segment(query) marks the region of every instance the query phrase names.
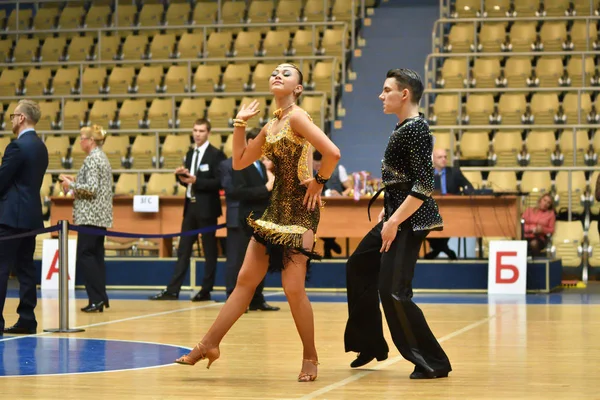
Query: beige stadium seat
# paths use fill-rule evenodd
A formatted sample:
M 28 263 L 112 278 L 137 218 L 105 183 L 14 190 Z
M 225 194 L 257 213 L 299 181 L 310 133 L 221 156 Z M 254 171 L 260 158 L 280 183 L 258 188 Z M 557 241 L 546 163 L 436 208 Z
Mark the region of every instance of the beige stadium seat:
M 595 216 L 599 215 L 600 211 L 600 201 L 595 200 L 594 191 L 595 193 L 596 184 L 598 177 L 599 174 L 600 176 L 600 171 L 595 171 L 590 175 L 588 186 L 589 186 L 592 193 L 591 198 L 590 213 Z
M 579 16 L 594 15 L 594 12 L 597 8 L 597 4 L 588 0 L 572 0 L 573 6 L 574 15 Z
M 481 0 L 456 0 L 454 7 L 454 11 L 452 16 L 456 18 L 474 18 L 479 16 L 482 12 L 481 7 Z
M 512 88 L 523 88 L 529 86 L 528 81 L 532 75 L 532 68 L 530 60 L 528 57 L 509 57 L 506 62 L 504 69 L 504 76 L 507 81 L 507 87 Z
M 204 65 L 199 65 L 194 75 L 193 84 L 194 91 L 200 93 L 213 92 L 218 85 L 220 80 L 221 70 L 220 66 L 217 64 L 208 64 Z
M 522 176 L 520 184 L 520 191 L 530 194 L 524 199 L 524 207 L 535 207 L 540 197 L 545 194 L 551 193 L 552 185 L 551 179 L 549 171 L 525 171 Z
M 85 27 L 91 29 L 95 29 L 107 27 L 113 22 L 109 20 L 111 12 L 110 6 L 107 5 L 93 4 L 90 8 L 85 18 Z M 90 31 L 87 35 L 92 36 L 96 34 Z
M 27 39 L 22 36 L 17 40 L 13 53 L 12 62 L 19 63 L 29 63 L 37 61 L 38 56 L 39 40 L 36 38 Z
M 40 107 L 41 113 L 40 119 L 36 125 L 36 129 L 39 131 L 51 130 L 56 128 L 58 119 L 60 115 L 60 100 L 55 100 L 53 101 L 39 101 L 38 103 Z
M 466 115 L 463 115 L 463 122 L 473 125 L 485 125 L 489 124 L 494 116 L 494 100 L 492 94 L 470 94 L 467 98 L 465 109 Z
M 269 79 L 271 75 L 277 66 L 277 63 L 260 63 L 257 64 L 252 77 L 252 87 L 254 91 L 259 92 L 269 92 Z
M 319 50 L 321 53 L 326 55 L 344 57 L 345 52 L 348 48 L 348 35 L 343 28 L 338 28 L 336 29 L 327 29 L 324 31 Z
M 210 144 L 220 150 L 222 150 L 223 144 L 223 136 L 219 133 L 210 133 L 208 139 Z M 182 194 L 180 190 L 177 194 Z
M 117 56 L 119 51 L 120 43 L 120 37 L 116 36 L 108 36 L 102 35 L 100 40 L 100 44 L 96 45 L 96 49 L 95 51 L 101 61 L 110 61 L 114 60 Z
M 60 15 L 57 27 L 60 36 L 73 37 L 77 36 L 77 33 L 73 32 L 66 32 L 63 30 L 73 29 L 77 29 L 81 27 L 85 11 L 82 6 L 66 6 L 62 11 Z
M 587 239 L 588 247 L 587 249 L 588 253 L 588 260 L 589 266 L 596 268 L 600 266 L 600 236 L 598 230 L 598 220 L 594 220 L 590 222 L 588 233 L 588 241 Z
M 263 96 L 253 97 L 246 96 L 241 99 L 240 106 L 244 105 L 248 105 L 254 100 L 258 101 L 260 111 L 258 115 L 248 121 L 248 125 L 247 129 L 254 128 L 261 128 L 261 120 L 265 120 L 263 119 L 268 116 L 266 114 L 267 106 L 266 108 L 267 102 L 266 97 Z
M 588 25 L 585 20 L 575 20 L 572 26 L 570 32 L 571 43 L 573 44 L 573 50 L 578 51 L 585 51 L 594 50 L 594 44 L 598 39 L 598 34 L 597 27 L 595 23 L 591 23 Z
M 5 40 L 0 40 L 0 62 L 5 63 L 9 57 L 10 53 L 10 52 L 13 46 L 13 41 L 10 39 L 3 39 Z
M 66 56 L 66 61 L 72 61 L 70 62 L 81 61 L 85 61 L 89 59 L 91 54 L 91 50 L 93 46 L 94 38 L 90 36 L 83 36 L 81 37 L 74 37 L 70 42 Z
M 520 131 L 499 130 L 495 135 L 493 140 L 494 158 L 497 166 L 502 167 L 510 167 L 517 166 L 518 162 L 518 157 L 522 150 L 523 146 L 523 142 Z
M 24 9 L 19 9 L 18 22 L 17 19 L 17 13 L 14 9 L 9 16 L 7 22 L 6 26 L 6 30 L 11 31 L 16 31 L 18 25 L 18 30 L 29 30 L 31 25 L 32 9 Z
M 569 205 L 569 196 L 571 200 L 571 212 L 575 214 L 581 215 L 585 210 L 584 206 L 586 198 L 587 183 L 584 171 L 571 171 L 571 185 L 569 189 L 569 171 L 559 171 L 555 178 L 555 198 L 556 210 L 559 212 L 567 212 Z
M 496 171 L 492 170 L 489 174 L 487 178 L 487 186 L 495 192 L 516 192 L 518 189 L 518 185 L 516 175 L 514 171 Z
M 162 4 L 143 4 L 142 8 L 139 14 L 138 21 L 139 27 L 150 27 L 161 26 L 163 21 L 164 7 Z M 149 36 L 158 35 L 160 30 L 156 29 L 147 30 L 145 29 L 140 31 L 140 33 Z
M 191 83 L 189 75 L 192 71 L 188 71 L 188 66 L 174 66 L 170 66 L 165 76 L 166 93 L 183 93 L 189 91 L 191 86 Z
M 155 65 L 151 66 L 143 66 L 137 76 L 134 91 L 139 94 L 151 94 L 156 93 L 161 90 L 161 86 L 163 73 L 163 67 L 159 65 Z
M 507 15 L 511 12 L 511 0 L 486 0 L 484 3 L 484 16 L 491 18 L 499 18 L 497 17 L 503 18 L 511 15 Z
M 278 22 L 297 22 L 301 16 L 302 4 L 302 0 L 280 0 L 276 7 L 276 18 Z
M 139 35 L 131 35 L 127 36 L 124 43 L 123 42 L 122 52 L 120 55 L 120 60 L 138 60 L 146 56 L 146 48 L 148 44 L 148 37 L 144 33 Z
M 232 136 L 231 134 L 226 136 L 226 140 L 224 144 L 223 145 L 223 151 L 226 157 L 228 158 L 232 156 L 233 148 L 233 134 Z
M 126 158 L 129 146 L 129 137 L 126 135 L 115 135 L 111 134 L 106 137 L 105 142 L 103 146 L 103 150 L 107 157 L 110 163 L 113 170 L 123 168 L 123 160 Z
M 138 129 L 143 121 L 145 117 L 146 105 L 146 99 L 138 99 L 136 100 L 128 99 L 123 102 L 119 111 L 119 118 L 118 125 L 120 129 Z
M 232 36 L 231 32 L 212 32 L 208 38 L 206 50 L 203 57 L 217 58 L 221 58 L 226 57 L 230 50 L 232 40 Z
M 66 37 L 57 37 L 55 38 L 49 37 L 45 39 L 44 43 L 41 48 L 40 55 L 40 62 L 57 62 L 61 60 L 65 54 L 66 42 Z
M 476 161 L 487 160 L 489 157 L 489 149 L 490 149 L 488 132 L 482 131 L 470 131 L 470 130 L 463 133 L 460 140 L 460 150 L 461 160 L 478 160 Z
M 571 57 L 567 64 L 566 69 L 571 86 L 574 87 L 590 86 L 592 78 L 594 78 L 596 69 L 594 62 L 594 58 L 589 56 L 583 60 L 578 56 L 576 57 Z
M 540 49 L 544 51 L 564 51 L 567 40 L 567 30 L 565 21 L 546 21 L 542 26 L 540 30 Z
M 474 43 L 475 32 L 474 31 L 474 25 L 471 23 L 457 23 L 452 25 L 448 37 L 448 43 L 445 50 L 449 52 L 460 53 L 466 53 L 470 52 L 472 47 Z
M 433 130 L 434 142 L 434 149 L 442 149 L 446 150 L 448 154 L 453 154 L 457 146 L 458 141 L 454 138 L 453 138 L 451 133 L 446 131 L 438 130 Z
M 171 2 L 167 9 L 165 19 L 165 25 L 169 27 L 178 26 L 189 26 L 191 18 L 191 6 L 186 2 L 175 3 Z M 170 29 L 165 32 L 170 34 L 174 34 L 180 36 L 187 32 L 187 28 L 183 29 L 175 29 L 177 30 Z
M 544 92 L 533 93 L 530 103 L 530 109 L 534 119 L 533 124 L 555 124 L 555 119 L 558 113 L 559 107 L 558 95 L 556 93 Z
M 190 136 L 185 134 L 179 135 L 170 134 L 166 136 L 162 147 L 161 160 L 162 168 L 164 168 L 172 170 L 184 164 L 186 154 L 190 147 Z
M 551 250 L 554 256 L 560 259 L 563 267 L 579 267 L 582 262 L 582 258 L 584 239 L 584 233 L 582 224 L 578 221 L 557 221 L 555 225 L 555 231 L 552 237 L 552 245 Z
M 203 57 L 203 47 L 204 37 L 202 33 L 184 33 L 181 37 L 177 45 L 177 54 L 176 54 L 178 58 L 187 59 L 199 58 Z M 198 7 L 204 3 L 199 3 Z
M 3 120 L 3 125 L 5 129 L 10 130 L 12 125 L 10 118 L 10 114 L 13 113 L 17 105 L 17 101 L 11 101 L 6 110 L 4 113 Z
M 148 119 L 147 123 L 149 128 L 156 129 L 165 129 L 173 127 L 173 103 L 171 99 L 153 99 L 148 111 Z
M 221 17 L 221 24 L 239 24 L 244 22 L 244 16 L 246 9 L 246 5 L 244 1 L 238 1 L 226 0 L 222 2 Z
M 113 68 L 109 77 L 107 87 L 106 89 L 108 93 L 113 94 L 126 94 L 130 91 L 135 75 L 135 67 L 125 65 L 125 66 Z
M 229 128 L 229 121 L 233 116 L 233 112 L 235 108 L 235 99 L 232 97 L 226 97 L 224 98 L 213 98 L 208 108 L 207 112 L 207 116 L 210 121 L 213 128 Z
M 570 5 L 570 0 L 543 0 L 543 16 L 559 17 L 563 17 L 569 15 Z
M 261 38 L 260 32 L 252 32 L 239 32 L 235 40 L 233 55 L 236 57 L 255 57 L 259 53 Z
M 58 8 L 54 7 L 44 7 L 37 12 L 33 20 L 32 31 L 33 35 L 39 39 L 42 39 L 46 37 L 51 37 L 53 33 L 42 33 L 37 31 L 47 30 L 51 30 L 55 29 L 58 18 L 60 12 Z
M 580 98 L 576 92 L 568 92 L 563 99 L 562 106 L 564 113 L 566 124 L 576 124 L 578 123 L 585 124 L 592 120 L 591 114 L 592 110 L 592 101 L 589 93 L 581 93 Z
M 446 58 L 441 70 L 441 80 L 437 82 L 437 86 L 447 89 L 464 88 L 464 83 L 467 77 L 467 62 L 465 58 Z
M 464 177 L 470 182 L 474 189 L 479 189 L 483 187 L 483 182 L 482 175 L 480 171 L 474 171 L 468 170 L 470 171 L 462 171 Z
M 86 115 L 88 108 L 88 101 L 70 100 L 65 100 L 65 106 L 62 112 L 63 116 L 62 127 L 63 130 L 79 130 L 81 126 L 85 123 Z
M 455 94 L 438 94 L 436 96 L 433 108 L 433 121 L 438 125 L 456 125 L 457 123 L 458 111 L 460 103 L 459 97 Z
M 497 240 L 506 241 L 513 240 L 513 238 L 511 237 L 506 237 L 499 236 L 495 237 L 482 237 L 481 240 L 481 248 L 484 259 L 488 259 L 489 255 L 490 242 L 493 241 Z M 477 252 L 479 251 L 479 247 L 480 246 L 476 245 L 475 250 Z
M 250 74 L 250 64 L 240 63 L 242 64 L 228 64 L 223 74 L 222 85 L 223 83 L 223 90 L 226 92 L 243 92 L 247 86 L 249 80 Z
M 543 167 L 551 165 L 552 157 L 556 150 L 556 139 L 553 131 L 534 131 L 536 130 L 530 132 L 526 139 L 526 143 L 529 159 L 529 165 L 532 166 Z
M 88 95 L 97 94 L 103 91 L 105 87 L 107 73 L 105 67 L 86 67 L 83 73 L 81 85 L 81 94 Z
M 486 23 L 481 26 L 479 37 L 478 50 L 482 52 L 498 52 L 503 51 L 503 46 L 506 42 L 506 27 L 505 23 Z
M 119 4 L 117 10 L 117 11 L 113 17 L 113 23 L 116 28 L 130 28 L 135 26 L 135 20 L 137 12 L 136 6 L 132 4 Z M 118 36 L 123 37 L 127 37 L 134 32 L 130 29 L 126 29 L 118 31 Z
M 475 60 L 474 65 L 471 71 L 471 85 L 477 88 L 495 88 L 497 80 L 500 76 L 501 71 L 500 62 L 498 58 L 477 57 Z
M 560 86 L 561 81 L 560 80 L 564 74 L 564 69 L 561 56 L 551 56 L 549 57 L 542 57 L 538 59 L 535 71 L 536 71 L 536 77 L 540 87 L 547 87 L 547 88 Z
M 564 130 L 559 139 L 559 147 L 561 151 L 561 155 L 564 166 L 572 166 L 574 165 L 583 166 L 585 162 L 585 156 L 590 146 L 590 139 L 589 141 L 587 130 L 580 129 L 576 131 L 575 138 L 576 144 L 573 143 L 574 139 L 573 130 Z M 576 163 L 574 163 L 574 151 L 575 153 L 575 159 Z
M 40 69 L 30 69 L 28 75 L 25 80 L 24 89 L 24 94 L 28 96 L 40 96 L 45 94 L 48 90 L 51 77 L 51 70 L 48 68 L 42 68 Z
M 312 118 L 315 125 L 322 127 L 322 124 L 325 120 L 328 106 L 326 102 L 326 98 L 322 96 L 302 96 L 300 105 Z M 270 114 L 265 117 L 270 118 Z
M 79 77 L 79 67 L 69 67 L 67 68 L 61 68 L 57 70 L 55 75 L 52 80 L 51 93 L 56 96 L 61 95 L 68 95 L 73 93 L 79 89 L 76 85 L 77 85 Z
M 535 50 L 535 46 L 537 39 L 536 22 L 526 21 L 517 21 L 512 26 L 510 30 L 510 45 L 507 47 L 514 52 L 530 52 Z
M 150 46 L 150 53 L 148 54 L 148 58 L 156 60 L 162 59 L 166 60 L 170 58 L 173 53 L 175 43 L 176 39 L 175 34 L 170 32 L 165 34 L 155 35 Z
M 65 164 L 71 169 L 76 170 L 80 169 L 87 154 L 82 150 L 80 143 L 80 139 L 78 137 L 73 144 L 71 148 L 70 154 Z
M 259 24 L 271 23 L 274 9 L 274 2 L 270 0 L 253 0 L 250 4 L 247 15 L 247 21 L 249 24 Z M 270 30 L 269 26 L 258 27 L 254 27 L 251 25 L 247 29 L 254 31 L 265 33 Z
M 514 7 L 515 17 L 537 17 L 536 12 L 539 12 L 540 8 L 540 0 L 519 0 L 513 3 Z
M 316 63 L 312 72 L 312 83 L 314 86 L 314 90 L 325 92 L 330 97 L 332 96 L 334 88 L 332 86 L 337 86 L 339 82 L 339 75 L 340 65 L 338 61 L 337 63 L 320 61 Z
M 48 135 L 45 140 L 45 144 L 47 148 L 48 152 L 49 160 L 48 169 L 63 169 L 63 160 L 66 158 L 68 150 L 70 146 L 69 141 L 69 137 L 65 135 L 61 136 L 52 136 Z
M 331 20 L 334 21 L 346 22 L 350 24 L 352 20 L 357 18 L 359 14 L 360 8 L 360 2 L 354 2 L 355 7 L 353 10 L 352 6 L 352 2 L 342 1 L 335 1 L 333 5 L 331 12 Z
M 299 30 L 295 32 L 291 45 L 290 54 L 296 56 L 311 56 L 315 53 L 317 37 L 315 39 L 315 35 L 312 30 Z
M 265 38 L 262 43 L 261 55 L 270 57 L 275 56 L 282 56 L 288 52 L 290 43 L 290 39 L 289 32 L 270 31 L 266 33 Z
M 193 125 L 196 120 L 204 117 L 206 108 L 206 100 L 203 98 L 184 98 L 180 105 L 178 109 L 178 127 L 192 130 Z
M 137 135 L 131 147 L 131 154 L 130 161 L 132 168 L 139 169 L 147 169 L 154 168 L 157 154 L 157 138 L 153 135 L 148 136 L 144 135 Z
M 152 173 L 146 185 L 145 195 L 159 195 L 170 196 L 175 195 L 176 188 L 177 184 L 175 174 L 171 173 Z
M 116 113 L 118 108 L 116 99 L 105 99 L 101 100 L 97 100 L 94 102 L 89 114 L 89 118 L 88 119 L 91 124 L 95 124 L 107 128 L 111 126 L 114 122 Z
M 218 7 L 218 2 L 196 2 L 193 14 L 193 23 L 199 25 L 213 24 L 217 21 Z
M 126 195 L 131 196 L 141 193 L 140 186 L 140 182 L 138 182 L 138 174 L 134 173 L 122 173 L 117 180 L 115 187 L 115 195 L 119 195 L 122 196 Z M 142 178 L 142 184 L 143 182 L 143 176 Z

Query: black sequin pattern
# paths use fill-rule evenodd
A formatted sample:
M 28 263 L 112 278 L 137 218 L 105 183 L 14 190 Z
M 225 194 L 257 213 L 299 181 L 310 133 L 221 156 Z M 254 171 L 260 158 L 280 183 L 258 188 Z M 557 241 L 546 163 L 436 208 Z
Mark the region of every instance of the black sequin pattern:
M 397 125 L 391 135 L 382 160 L 382 181 L 385 188 L 385 221 L 389 218 L 408 196 L 411 195 L 423 200 L 423 205 L 408 219 L 414 231 L 429 230 L 443 230 L 443 222 L 436 202 L 431 196 L 434 189 L 434 171 L 432 161 L 433 137 L 422 113 L 418 117 L 410 118 Z M 411 190 L 404 190 L 407 184 L 411 185 Z

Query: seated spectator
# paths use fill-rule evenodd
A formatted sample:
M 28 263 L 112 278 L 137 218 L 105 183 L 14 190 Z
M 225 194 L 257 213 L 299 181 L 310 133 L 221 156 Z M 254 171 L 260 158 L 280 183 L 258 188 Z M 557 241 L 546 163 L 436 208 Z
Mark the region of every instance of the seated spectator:
M 537 206 L 527 208 L 523 215 L 524 225 L 524 234 L 527 241 L 529 254 L 533 256 L 538 256 L 543 255 L 545 249 L 548 241 L 548 234 L 553 234 L 556 220 L 552 196 L 549 194 L 544 194 L 538 201 Z

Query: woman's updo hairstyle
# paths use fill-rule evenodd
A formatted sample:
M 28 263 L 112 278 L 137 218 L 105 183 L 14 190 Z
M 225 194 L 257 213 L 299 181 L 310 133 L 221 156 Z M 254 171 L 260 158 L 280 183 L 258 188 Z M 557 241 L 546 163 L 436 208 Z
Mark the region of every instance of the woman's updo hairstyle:
M 92 138 L 97 146 L 101 146 L 104 144 L 107 134 L 107 132 L 100 126 L 95 124 L 88 127 L 84 127 L 81 132 L 85 137 Z
M 290 66 L 297 71 L 299 78 L 299 85 L 303 85 L 303 74 L 300 69 L 299 67 L 292 63 L 284 63 Z M 293 94 L 297 100 L 303 92 L 303 90 L 294 90 Z

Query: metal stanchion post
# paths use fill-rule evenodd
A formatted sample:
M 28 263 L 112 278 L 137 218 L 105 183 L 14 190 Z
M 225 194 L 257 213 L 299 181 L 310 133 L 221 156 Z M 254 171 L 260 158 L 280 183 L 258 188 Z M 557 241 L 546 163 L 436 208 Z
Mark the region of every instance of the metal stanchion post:
M 59 328 L 55 329 L 44 329 L 44 331 L 49 332 L 68 333 L 81 332 L 85 329 L 69 329 L 69 308 L 68 267 L 68 221 L 63 220 L 58 222 L 61 226 L 59 233 L 59 316 Z

